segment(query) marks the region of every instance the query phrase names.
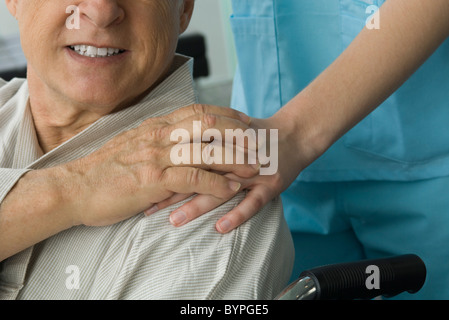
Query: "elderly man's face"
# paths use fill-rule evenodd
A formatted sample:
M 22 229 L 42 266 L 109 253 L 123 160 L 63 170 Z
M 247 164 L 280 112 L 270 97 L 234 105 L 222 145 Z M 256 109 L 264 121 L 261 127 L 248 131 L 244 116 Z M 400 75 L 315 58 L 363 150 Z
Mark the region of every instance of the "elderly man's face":
M 193 7 L 193 0 L 6 0 L 9 9 L 19 22 L 23 50 L 28 60 L 30 86 L 34 85 L 46 93 L 55 94 L 67 101 L 91 108 L 97 107 L 124 106 L 158 82 L 164 74 L 172 61 L 178 37 L 187 27 Z M 79 11 L 79 28 L 68 28 L 66 23 L 68 18 L 75 18 L 70 22 L 76 22 L 76 13 L 66 13 L 68 6 L 76 6 Z

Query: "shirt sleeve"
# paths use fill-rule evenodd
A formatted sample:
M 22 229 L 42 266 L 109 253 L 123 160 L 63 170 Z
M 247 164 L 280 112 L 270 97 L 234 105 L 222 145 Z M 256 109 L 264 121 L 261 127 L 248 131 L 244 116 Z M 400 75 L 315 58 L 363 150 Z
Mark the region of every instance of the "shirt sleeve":
M 272 299 L 284 289 L 291 275 L 294 257 L 293 241 L 284 218 L 280 199 L 272 201 L 254 217 L 232 232 L 222 235 L 215 230 L 215 224 L 218 219 L 238 204 L 243 199 L 244 193 L 239 195 L 218 208 L 179 228 L 172 227 L 167 220 L 174 207 L 168 208 L 149 217 L 142 218 L 132 231 L 127 232 L 130 238 L 125 242 L 121 241 L 122 252 L 127 252 L 120 259 L 119 271 L 115 274 L 112 286 L 109 291 L 107 299 L 142 299 L 185 300 L 228 299 L 233 300 Z
M 4 199 L 18 181 L 26 172 L 30 171 L 30 169 L 16 169 L 0 168 L 0 204 L 2 203 Z
M 249 300 L 273 300 L 287 285 L 291 275 L 294 259 L 294 249 L 290 232 L 284 219 L 281 199 L 277 198 L 269 203 L 250 220 L 237 229 L 232 253 L 229 257 L 229 261 L 227 271 L 207 298 L 215 300 Z

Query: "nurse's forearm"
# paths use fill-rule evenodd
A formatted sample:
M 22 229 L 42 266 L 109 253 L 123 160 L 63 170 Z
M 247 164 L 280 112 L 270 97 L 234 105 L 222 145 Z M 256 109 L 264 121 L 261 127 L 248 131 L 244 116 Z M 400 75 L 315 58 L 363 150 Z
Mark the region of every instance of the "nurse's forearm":
M 380 29 L 364 29 L 340 57 L 307 87 L 275 115 L 286 121 L 290 121 L 290 128 L 299 134 L 302 145 L 298 148 L 313 154 L 311 161 L 319 156 L 345 133 L 370 113 L 404 83 L 425 61 L 449 35 L 449 0 L 424 1 L 420 0 L 395 0 L 386 2 L 380 9 Z

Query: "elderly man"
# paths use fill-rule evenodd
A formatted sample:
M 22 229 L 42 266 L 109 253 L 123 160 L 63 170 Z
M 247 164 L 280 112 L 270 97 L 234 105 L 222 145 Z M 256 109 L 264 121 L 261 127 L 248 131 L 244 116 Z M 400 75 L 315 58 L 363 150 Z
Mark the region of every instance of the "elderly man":
M 174 166 L 170 160 L 170 132 L 177 128 L 192 129 L 192 121 L 202 121 L 202 128 L 214 126 L 222 130 L 248 127 L 248 118 L 232 110 L 216 108 L 206 110 L 196 105 L 191 74 L 191 60 L 174 54 L 178 36 L 188 27 L 195 0 L 77 0 L 75 13 L 79 15 L 79 28 L 67 28 L 67 10 L 73 3 L 57 0 L 6 0 L 8 8 L 18 21 L 23 49 L 28 61 L 28 79 L 15 79 L 0 86 L 0 293 L 2 299 L 266 299 L 278 294 L 290 276 L 292 261 L 292 242 L 282 214 L 280 201 L 276 200 L 265 206 L 257 216 L 238 229 L 226 234 L 218 233 L 213 226 L 218 218 L 238 204 L 244 195 L 238 192 L 240 185 L 222 174 L 228 172 L 250 177 L 256 173 L 250 165 L 204 166 L 198 168 Z M 172 227 L 168 217 L 174 206 L 149 216 L 141 214 L 153 205 L 177 194 L 190 194 L 195 192 L 212 195 L 223 200 L 235 195 L 230 201 L 181 228 Z

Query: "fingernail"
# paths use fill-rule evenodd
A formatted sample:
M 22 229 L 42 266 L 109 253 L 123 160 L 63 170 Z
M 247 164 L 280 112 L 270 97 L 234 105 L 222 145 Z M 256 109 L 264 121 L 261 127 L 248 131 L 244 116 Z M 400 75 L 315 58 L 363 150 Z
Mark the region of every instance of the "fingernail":
M 224 233 L 228 232 L 231 228 L 231 224 L 229 220 L 225 219 L 218 223 L 218 231 Z
M 157 205 L 153 205 L 153 206 L 145 211 L 144 212 L 146 216 L 148 216 L 158 211 L 159 209 Z
M 230 181 L 229 184 L 230 189 L 235 192 L 236 192 L 240 189 L 241 185 L 240 183 L 234 181 Z
M 185 221 L 187 217 L 185 213 L 186 212 L 180 211 L 174 211 L 170 216 L 170 220 L 171 224 L 176 225 L 174 226 L 178 226 L 180 225 Z
M 259 163 L 251 165 L 252 169 L 253 168 L 258 172 L 261 166 L 261 165 L 262 164 Z

